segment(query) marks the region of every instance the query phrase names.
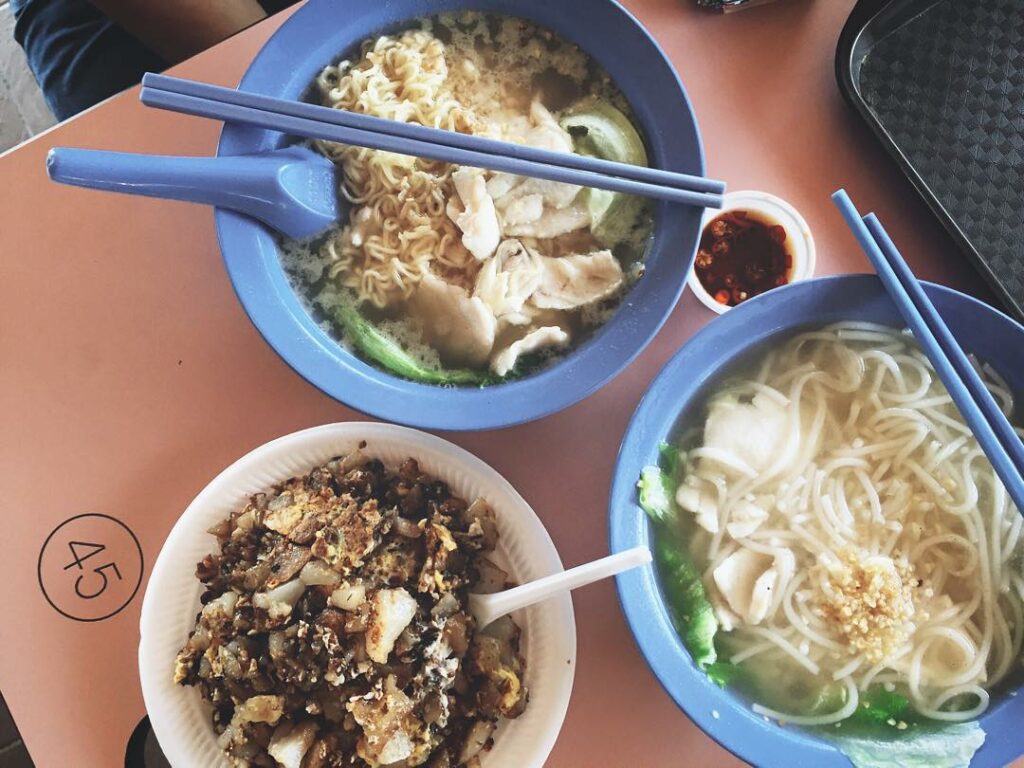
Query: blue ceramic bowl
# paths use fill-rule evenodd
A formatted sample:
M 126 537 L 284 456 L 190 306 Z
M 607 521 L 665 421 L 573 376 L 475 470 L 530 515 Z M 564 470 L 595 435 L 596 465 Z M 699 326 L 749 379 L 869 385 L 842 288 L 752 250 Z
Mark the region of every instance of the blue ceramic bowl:
M 698 414 L 712 387 L 735 365 L 775 337 L 787 337 L 802 329 L 840 321 L 867 321 L 904 328 L 903 320 L 876 277 L 869 275 L 849 275 L 800 282 L 768 292 L 719 317 L 695 336 L 671 359 L 651 385 L 637 409 L 620 448 L 610 499 L 610 535 L 612 552 L 651 542 L 651 529 L 636 497 L 636 483 L 643 466 L 657 463 L 658 443 L 674 438 L 683 422 Z M 849 768 L 850 762 L 830 744 L 794 726 L 781 727 L 755 714 L 747 701 L 715 686 L 695 665 L 673 629 L 656 573 L 651 567 L 632 571 L 617 578 L 620 600 L 632 631 L 654 674 L 674 700 L 707 734 L 739 757 L 757 766 Z M 995 366 L 1018 396 L 1024 398 L 1024 327 L 988 306 L 952 289 L 926 284 L 927 293 L 963 347 Z M 980 721 L 987 738 L 972 763 L 973 768 L 1007 765 L 1024 751 L 1019 728 L 1024 719 L 1024 697 L 997 697 Z
M 662 203 L 657 208 L 653 243 L 646 258 L 646 274 L 625 299 L 616 315 L 588 340 L 560 361 L 525 379 L 483 388 L 450 389 L 413 383 L 383 372 L 340 347 L 303 310 L 281 267 L 275 243 L 268 229 L 244 216 L 218 209 L 216 221 L 221 249 L 234 288 L 253 323 L 278 354 L 302 376 L 328 394 L 357 409 L 383 419 L 424 428 L 466 430 L 503 427 L 539 418 L 564 408 L 588 396 L 625 368 L 656 334 L 680 296 L 698 244 L 701 210 Z M 579 3 L 544 0 L 310 0 L 264 45 L 241 82 L 241 89 L 277 97 L 299 98 L 322 68 L 373 35 L 405 27 L 417 16 L 461 9 L 483 10 L 528 18 L 578 44 L 606 69 L 629 99 L 647 139 L 653 166 L 696 174 L 704 173 L 703 151 L 692 108 L 672 65 L 639 22 L 613 0 L 591 0 L 586 7 L 586 23 L 581 23 Z M 282 147 L 287 137 L 277 132 L 231 124 L 224 128 L 217 154 L 234 155 Z

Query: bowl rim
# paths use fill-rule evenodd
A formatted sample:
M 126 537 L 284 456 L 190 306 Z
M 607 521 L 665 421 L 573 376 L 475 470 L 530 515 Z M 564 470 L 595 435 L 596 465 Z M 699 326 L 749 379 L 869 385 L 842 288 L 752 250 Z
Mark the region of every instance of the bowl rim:
M 251 322 L 280 357 L 301 376 L 328 395 L 364 413 L 409 426 L 440 430 L 481 430 L 507 427 L 532 421 L 564 409 L 594 393 L 627 368 L 663 327 L 686 287 L 686 276 L 696 251 L 700 230 L 699 211 L 673 209 L 662 201 L 656 209 L 653 241 L 647 255 L 647 285 L 642 278 L 624 299 L 613 317 L 561 360 L 526 378 L 480 388 L 445 388 L 413 382 L 389 374 L 346 351 L 310 318 L 284 276 L 275 248 L 260 237 L 261 227 L 239 214 L 217 208 L 215 218 L 219 245 L 233 288 Z M 650 99 L 632 104 L 658 164 L 700 174 L 706 172 L 703 145 L 693 106 L 675 68 L 659 44 L 631 13 L 615 0 L 601 0 L 595 7 L 624 38 L 646 49 L 659 68 L 657 76 L 672 87 L 674 131 L 659 131 L 649 112 L 662 114 L 667 107 Z M 332 0 L 310 0 L 283 24 L 256 55 L 239 87 L 263 93 L 269 88 L 290 88 L 287 76 L 280 73 L 287 46 L 283 41 L 309 23 L 320 10 L 339 6 Z M 534 20 L 542 26 L 552 27 L 550 20 L 536 18 L 558 6 L 535 0 L 525 4 L 507 0 L 450 0 L 438 11 L 468 8 L 495 10 Z M 269 149 L 275 133 L 228 124 L 221 133 L 218 156 Z M 392 21 L 413 19 L 419 14 L 404 11 L 424 6 L 423 0 L 403 0 L 385 5 L 402 9 Z M 373 14 L 376 6 L 368 0 L 346 6 L 345 13 Z M 597 61 L 610 70 L 613 62 L 608 53 L 581 46 Z M 678 243 L 692 240 L 692 248 L 681 256 Z M 561 28 L 557 33 L 574 42 L 580 41 Z M 244 245 L 256 238 L 256 254 Z M 569 25 L 570 11 L 558 11 Z M 355 41 L 366 35 L 361 31 L 353 34 Z
M 609 538 L 612 551 L 651 542 L 647 517 L 636 502 L 637 463 L 648 463 L 658 442 L 673 430 L 680 414 L 707 383 L 754 345 L 746 345 L 735 355 L 721 355 L 721 334 L 753 331 L 750 315 L 780 315 L 779 305 L 787 306 L 801 294 L 816 295 L 824 303 L 839 296 L 861 300 L 888 300 L 881 282 L 872 274 L 842 274 L 796 282 L 755 297 L 709 323 L 676 351 L 649 385 L 631 417 L 617 454 L 609 500 Z M 621 608 L 646 664 L 675 703 L 704 733 L 734 755 L 754 765 L 783 768 L 795 765 L 814 765 L 823 768 L 849 768 L 851 762 L 836 746 L 796 726 L 783 727 L 755 713 L 743 699 L 714 685 L 695 664 L 676 633 L 663 601 L 655 565 L 616 577 L 616 587 Z M 972 760 L 973 768 L 1004 766 L 1024 753 L 1024 744 L 1013 738 L 1014 723 L 1024 716 L 1024 698 L 1013 691 L 996 702 L 978 721 L 985 731 L 985 741 Z M 1002 312 L 973 297 L 942 285 L 921 281 L 941 313 L 965 309 L 973 322 L 981 322 L 1024 341 L 1024 327 Z M 702 357 L 701 346 L 710 343 L 717 351 L 714 365 L 694 364 L 694 358 Z M 767 337 L 793 332 L 802 326 L 815 324 L 802 319 L 769 332 Z M 671 398 L 671 390 L 686 380 L 696 380 L 682 397 Z M 665 399 L 671 399 L 671 413 L 665 411 Z
M 530 562 L 530 569 L 544 574 L 564 570 L 560 556 L 543 522 L 522 495 L 493 467 L 469 451 L 438 436 L 399 425 L 374 422 L 348 421 L 310 427 L 276 438 L 251 449 L 215 476 L 193 499 L 169 532 L 151 569 L 142 604 L 139 621 L 138 667 L 143 698 L 154 734 L 164 746 L 171 765 L 190 765 L 191 745 L 183 746 L 170 736 L 181 710 L 164 696 L 169 669 L 161 639 L 164 610 L 170 602 L 172 612 L 180 612 L 161 588 L 181 576 L 179 563 L 175 562 L 172 553 L 189 543 L 199 525 L 205 534 L 210 507 L 221 507 L 226 494 L 236 495 L 240 486 L 250 493 L 282 480 L 279 469 L 270 469 L 285 452 L 303 454 L 329 452 L 365 439 L 370 445 L 367 452 L 372 454 L 374 441 L 401 443 L 414 458 L 428 454 L 454 472 L 459 469 L 486 486 L 498 499 L 499 518 L 518 517 L 519 537 L 529 536 L 526 562 Z M 556 742 L 569 705 L 575 675 L 577 650 L 574 608 L 569 593 L 561 594 L 532 609 L 545 612 L 532 617 L 531 622 L 543 621 L 547 657 L 558 659 L 547 663 L 558 674 L 546 688 L 543 726 L 523 733 L 523 738 L 531 738 L 531 768 L 540 768 Z M 527 667 L 529 671 L 531 634 L 526 635 Z M 189 600 L 190 614 L 194 616 L 195 601 Z M 210 536 L 211 551 L 216 547 Z

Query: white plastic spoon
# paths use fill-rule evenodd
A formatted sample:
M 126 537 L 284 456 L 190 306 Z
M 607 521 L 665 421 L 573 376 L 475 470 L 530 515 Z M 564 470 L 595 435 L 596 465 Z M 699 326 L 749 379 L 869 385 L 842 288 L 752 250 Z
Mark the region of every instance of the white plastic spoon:
M 564 591 L 568 591 L 612 576 L 650 562 L 653 558 L 647 546 L 638 546 L 570 569 L 557 574 L 553 574 L 501 592 L 490 594 L 469 594 L 469 608 L 480 630 L 504 615 L 544 600 Z

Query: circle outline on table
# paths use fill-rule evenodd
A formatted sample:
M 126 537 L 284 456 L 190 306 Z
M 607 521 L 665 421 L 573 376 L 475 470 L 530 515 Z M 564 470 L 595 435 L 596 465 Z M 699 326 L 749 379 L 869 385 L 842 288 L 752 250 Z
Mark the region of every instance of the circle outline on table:
M 194 577 L 194 562 L 218 546 L 206 530 L 253 494 L 368 441 L 367 453 L 374 456 L 374 440 L 380 453 L 415 457 L 429 472 L 450 483 L 455 491 L 458 484 L 478 486 L 495 510 L 499 523 L 499 554 L 518 560 L 518 572 L 510 568 L 511 575 L 531 580 L 563 570 L 561 559 L 542 521 L 514 487 L 494 468 L 468 451 L 440 437 L 403 426 L 373 422 L 348 421 L 312 427 L 271 440 L 241 456 L 209 482 L 182 513 L 167 536 L 152 569 L 140 612 L 138 659 L 143 698 L 155 736 L 173 766 L 204 764 L 196 758 L 202 745 L 183 743 L 182 731 L 205 738 L 205 754 L 220 754 L 207 706 L 195 690 L 172 684 L 174 657 L 195 624 L 202 584 Z M 501 756 L 500 744 L 510 744 L 506 730 L 521 725 L 517 738 L 520 750 L 527 741 L 529 764 L 540 768 L 555 743 L 568 708 L 576 668 L 576 637 L 574 609 L 568 592 L 526 609 L 523 627 L 527 685 L 532 689 L 531 705 L 519 719 L 499 723 L 494 752 Z M 531 711 L 542 722 L 525 731 Z M 430 463 L 437 463 L 443 468 L 432 472 Z
M 145 558 L 139 539 L 130 528 L 123 522 L 108 514 L 87 512 L 73 516 L 62 522 L 50 532 L 44 541 L 37 562 L 37 578 L 42 594 L 51 607 L 64 617 L 76 621 L 86 623 L 92 623 L 106 620 L 118 614 L 132 602 L 137 594 L 142 582 L 145 571 Z M 91 618 L 78 617 L 68 613 L 56 605 L 46 590 L 42 572 L 43 559 L 48 545 L 55 535 L 65 526 L 74 521 L 86 517 L 97 517 L 109 520 L 117 524 L 127 532 L 135 545 L 139 559 L 139 574 L 130 596 L 115 610 L 102 616 Z
M 451 389 L 416 383 L 389 374 L 344 350 L 307 313 L 285 277 L 274 241 L 265 227 L 242 215 L 219 209 L 214 213 L 219 243 L 234 290 L 255 327 L 284 361 L 318 389 L 360 411 L 382 419 L 426 429 L 479 430 L 506 427 L 542 418 L 588 397 L 624 370 L 654 338 L 681 297 L 699 240 L 701 210 L 660 201 L 656 210 L 652 245 L 648 250 L 644 276 L 627 294 L 613 317 L 568 355 L 539 372 L 520 380 L 483 387 Z M 669 58 L 645 28 L 615 0 L 602 0 L 588 9 L 588 25 L 581 27 L 571 5 L 537 0 L 400 0 L 379 4 L 362 1 L 357 7 L 328 0 L 311 0 L 288 19 L 257 54 L 241 82 L 240 89 L 293 99 L 305 91 L 321 68 L 371 34 L 402 27 L 418 16 L 451 10 L 476 9 L 520 16 L 533 20 L 581 46 L 610 74 L 624 93 L 647 93 L 647 100 L 630 102 L 647 139 L 655 166 L 703 175 L 705 167 L 703 147 L 692 104 Z M 225 124 L 217 155 L 231 155 L 275 149 L 285 140 L 280 134 L 237 124 Z M 605 53 L 609 38 L 618 41 L 614 57 Z M 692 247 L 681 259 L 677 243 L 692 242 Z M 341 30 L 331 36 L 323 33 L 336 19 Z M 294 50 L 303 51 L 296 66 Z
M 651 542 L 651 528 L 636 499 L 636 484 L 642 466 L 657 463 L 657 445 L 675 435 L 680 422 L 707 397 L 707 387 L 772 338 L 786 337 L 803 327 L 816 327 L 840 320 L 869 320 L 905 328 L 897 309 L 874 274 L 828 276 L 783 286 L 749 300 L 708 324 L 677 351 L 652 381 L 631 418 L 617 456 L 609 502 L 609 533 L 612 552 Z M 619 600 L 632 634 L 649 667 L 667 693 L 701 730 L 724 748 L 746 761 L 766 768 L 813 765 L 817 768 L 849 768 L 850 762 L 836 747 L 794 726 L 783 728 L 755 714 L 746 700 L 716 686 L 695 665 L 672 626 L 654 565 L 615 577 Z M 1024 327 L 997 310 L 972 297 L 943 286 L 924 282 L 925 290 L 957 338 L 964 340 L 966 348 L 994 366 L 1007 380 L 1013 392 L 1024 403 Z M 1021 743 L 1013 737 L 1024 714 L 1024 696 L 1001 694 L 979 720 L 986 740 L 971 762 L 972 768 L 997 768 L 1021 756 Z M 1016 337 L 1022 342 L 1014 349 L 1005 340 Z

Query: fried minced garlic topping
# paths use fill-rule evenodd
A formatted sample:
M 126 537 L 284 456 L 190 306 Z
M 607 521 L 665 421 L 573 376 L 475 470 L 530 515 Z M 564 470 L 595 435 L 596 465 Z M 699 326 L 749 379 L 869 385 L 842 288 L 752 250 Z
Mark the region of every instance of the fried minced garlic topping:
M 889 658 L 908 641 L 913 630 L 912 620 L 915 614 L 915 590 L 918 583 L 912 565 L 897 553 L 895 558 L 879 555 L 866 555 L 850 548 L 838 551 L 839 562 L 819 567 L 821 571 L 817 576 L 822 587 L 818 605 L 819 613 L 847 643 L 852 651 L 861 654 L 873 665 Z
M 195 628 L 176 659 L 174 682 L 196 687 L 212 708 L 213 725 L 231 765 L 238 767 L 337 768 L 344 766 L 385 766 L 478 767 L 480 754 L 490 748 L 498 719 L 518 717 L 527 704 L 518 627 L 506 616 L 479 633 L 468 609 L 468 592 L 493 592 L 507 586 L 507 574 L 489 559 L 498 535 L 493 513 L 482 499 L 470 504 L 452 494 L 446 484 L 421 472 L 416 462 L 409 458 L 395 472 L 357 450 L 257 495 L 212 530 L 219 548 L 197 565 L 197 576 L 206 586 Z

